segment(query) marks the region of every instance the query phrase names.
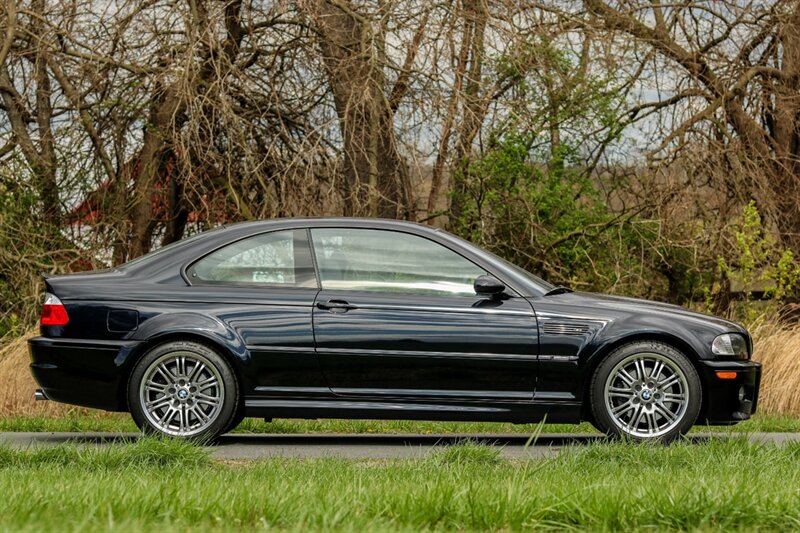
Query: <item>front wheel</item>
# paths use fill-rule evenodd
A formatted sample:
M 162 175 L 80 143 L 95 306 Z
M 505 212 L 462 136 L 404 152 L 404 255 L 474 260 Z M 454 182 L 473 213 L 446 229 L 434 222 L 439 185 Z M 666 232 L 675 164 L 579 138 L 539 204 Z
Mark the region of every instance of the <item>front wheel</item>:
M 238 389 L 235 377 L 228 364 L 217 352 L 202 344 L 189 341 L 172 341 L 157 346 L 146 353 L 133 369 L 128 387 L 128 400 L 132 416 L 138 427 L 145 433 L 199 440 L 211 440 L 226 430 L 236 415 L 238 403 Z
M 590 396 L 592 413 L 599 429 L 612 436 L 622 436 L 641 441 L 655 440 L 670 441 L 687 432 L 696 421 L 702 404 L 702 388 L 697 372 L 689 359 L 682 353 L 671 346 L 659 342 L 641 341 L 624 345 L 613 352 L 600 364 L 592 378 Z

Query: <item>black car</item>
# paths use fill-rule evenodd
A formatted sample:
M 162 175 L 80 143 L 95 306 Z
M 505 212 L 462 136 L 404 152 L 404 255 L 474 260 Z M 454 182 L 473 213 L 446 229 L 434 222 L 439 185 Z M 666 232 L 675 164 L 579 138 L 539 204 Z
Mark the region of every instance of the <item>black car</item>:
M 488 252 L 443 231 L 412 223 L 370 219 L 325 218 L 321 219 L 285 219 L 237 224 L 202 233 L 110 270 L 45 278 L 46 293 L 41 320 L 41 335 L 29 341 L 32 373 L 40 386 L 39 398 L 114 411 L 128 411 L 143 431 L 190 438 L 211 438 L 232 429 L 245 417 L 405 419 L 574 423 L 587 420 L 606 433 L 642 440 L 675 438 L 695 424 L 728 425 L 749 418 L 756 410 L 761 365 L 751 361 L 752 341 L 747 331 L 735 323 L 665 304 L 628 298 L 576 292 L 554 286 Z

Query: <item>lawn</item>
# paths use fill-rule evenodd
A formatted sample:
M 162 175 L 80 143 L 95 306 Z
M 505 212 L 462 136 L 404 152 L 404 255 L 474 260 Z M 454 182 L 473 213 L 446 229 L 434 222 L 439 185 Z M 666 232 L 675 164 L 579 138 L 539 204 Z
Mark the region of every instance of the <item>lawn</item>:
M 790 530 L 800 528 L 800 445 L 776 446 L 751 444 L 742 439 L 714 440 L 700 444 L 681 442 L 669 446 L 602 443 L 571 448 L 553 458 L 522 461 L 501 460 L 496 449 L 470 444 L 439 448 L 422 459 L 381 461 L 311 460 L 275 459 L 250 462 L 219 462 L 210 460 L 203 449 L 182 442 L 142 439 L 132 443 L 91 449 L 72 445 L 26 450 L 0 449 L 0 530 L 46 531 L 111 530 L 138 531 L 211 531 L 235 529 L 330 530 L 516 530 L 534 528 L 604 530 Z
M 251 418 L 245 420 L 235 432 L 256 433 L 418 433 L 426 434 L 437 433 L 518 433 L 529 434 L 538 431 L 539 424 L 431 422 L 421 421 L 332 420 L 311 420 L 277 419 L 270 423 Z M 22 416 L 0 417 L 0 431 L 29 431 L 34 432 L 51 431 L 55 432 L 72 431 L 134 432 L 138 431 L 128 414 L 116 414 L 80 409 L 75 409 L 59 416 Z M 695 426 L 694 432 L 760 431 L 769 432 L 800 432 L 800 417 L 775 415 L 756 415 L 753 419 L 731 427 L 721 427 Z M 541 427 L 543 433 L 597 433 L 588 422 L 578 425 L 546 424 Z

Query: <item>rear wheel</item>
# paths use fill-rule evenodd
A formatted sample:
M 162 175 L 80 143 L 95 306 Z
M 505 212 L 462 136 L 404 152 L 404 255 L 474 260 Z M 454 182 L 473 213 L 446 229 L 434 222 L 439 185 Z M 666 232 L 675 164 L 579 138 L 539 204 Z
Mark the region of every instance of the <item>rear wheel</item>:
M 236 380 L 227 362 L 214 350 L 202 344 L 189 341 L 170 341 L 148 351 L 135 366 L 128 384 L 128 401 L 133 419 L 145 433 L 201 440 L 213 439 L 226 430 L 237 415 L 238 391 Z
M 658 342 L 640 341 L 622 346 L 610 354 L 598 367 L 592 379 L 590 391 L 591 409 L 597 428 L 613 436 L 622 436 L 641 441 L 653 440 L 670 441 L 687 432 L 697 419 L 702 401 L 702 388 L 697 372 L 688 358 L 674 347 Z

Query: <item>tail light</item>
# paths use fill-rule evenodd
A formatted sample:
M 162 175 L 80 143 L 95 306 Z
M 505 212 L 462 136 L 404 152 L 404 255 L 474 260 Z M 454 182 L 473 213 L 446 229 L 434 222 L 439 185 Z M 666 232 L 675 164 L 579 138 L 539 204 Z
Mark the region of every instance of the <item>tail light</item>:
M 42 326 L 64 326 L 68 324 L 69 320 L 67 310 L 60 300 L 54 295 L 46 292 L 44 302 L 41 313 L 41 318 L 40 322 Z

